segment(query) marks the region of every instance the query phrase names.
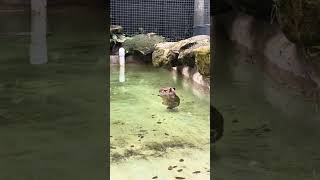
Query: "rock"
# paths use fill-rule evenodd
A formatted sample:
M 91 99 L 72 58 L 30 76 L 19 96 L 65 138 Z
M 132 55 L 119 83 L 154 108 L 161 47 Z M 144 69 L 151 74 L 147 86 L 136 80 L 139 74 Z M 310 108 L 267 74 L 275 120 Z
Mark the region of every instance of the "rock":
M 196 64 L 200 66 L 200 74 L 210 76 L 210 37 L 206 35 L 198 35 L 200 36 L 195 36 L 187 39 L 176 42 L 169 42 L 156 44 L 154 52 L 152 54 L 152 62 L 155 67 L 174 67 L 184 65 L 184 66 L 195 67 Z M 196 54 L 198 57 L 198 62 L 196 62 Z
M 123 43 L 124 42 L 126 38 L 124 34 L 112 34 L 111 37 L 110 42 L 113 43 Z
M 187 45 L 188 48 L 184 50 L 180 51 L 178 58 L 178 60 L 180 63 L 181 64 L 186 65 L 190 67 L 194 67 L 195 63 L 196 65 L 195 59 L 196 49 L 203 47 L 208 47 L 209 52 L 210 54 L 210 39 L 208 38 L 200 40 L 199 40 L 193 43 L 193 42 Z M 210 63 L 210 60 L 209 61 Z
M 176 176 L 175 179 L 185 179 L 187 178 Z
M 199 47 L 203 45 L 209 45 L 210 43 L 210 36 L 204 35 L 197 35 L 199 36 L 194 36 L 190 38 L 179 41 L 174 44 L 171 49 L 172 53 L 175 53 L 179 55 L 179 59 L 183 59 L 184 56 L 187 56 L 188 52 L 191 52 L 191 50 Z
M 125 40 L 125 36 L 123 32 L 123 28 L 121 26 L 117 25 L 111 25 L 110 28 L 110 42 L 113 43 L 123 43 Z
M 164 43 L 159 43 L 155 45 L 155 48 L 153 53 L 152 54 L 152 62 L 155 67 L 159 67 L 166 66 L 170 65 L 170 64 L 173 60 L 177 58 L 176 55 L 173 54 L 173 57 L 172 55 L 170 51 L 170 50 L 173 46 L 176 43 L 174 42 L 162 42 Z
M 157 35 L 153 33 L 148 33 L 150 34 L 142 34 L 136 35 L 132 37 L 128 38 L 124 41 L 123 46 L 129 53 L 133 53 L 137 52 L 143 55 L 151 54 L 154 50 L 156 44 L 160 43 L 165 42 L 165 38 L 161 36 Z
M 319 32 L 320 28 L 320 0 L 303 0 L 298 1 L 294 0 L 276 0 L 277 8 L 278 20 L 281 28 L 284 33 L 288 39 L 292 42 L 302 44 L 309 46 L 320 45 L 320 36 Z
M 123 32 L 123 28 L 121 26 L 115 25 L 111 25 L 110 28 L 110 46 L 111 54 L 117 54 L 119 49 L 120 48 L 122 43 L 126 40 L 125 34 Z
M 210 77 L 210 46 L 203 46 L 196 49 L 194 49 L 195 57 L 195 62 L 199 73 L 204 76 L 206 77 Z
M 236 119 L 235 119 L 231 121 L 233 122 L 231 123 L 238 123 L 240 121 Z
M 320 34 L 318 33 L 320 28 L 320 0 L 299 0 L 301 1 L 293 0 L 263 0 L 265 1 L 257 0 L 226 0 L 225 2 L 233 8 L 234 10 L 243 12 L 256 18 L 260 18 L 266 21 L 270 22 L 273 17 L 271 16 L 276 15 L 279 24 L 282 31 L 289 40 L 294 43 L 298 44 L 302 44 L 308 46 L 315 46 L 319 45 L 320 39 Z
M 111 25 L 110 28 L 110 34 L 122 34 L 123 32 L 123 27 L 122 27 L 118 25 Z

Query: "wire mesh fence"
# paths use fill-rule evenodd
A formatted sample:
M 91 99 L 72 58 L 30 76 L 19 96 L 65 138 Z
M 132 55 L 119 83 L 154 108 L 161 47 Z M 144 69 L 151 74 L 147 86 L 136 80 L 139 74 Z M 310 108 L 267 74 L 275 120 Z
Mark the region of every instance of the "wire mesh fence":
M 124 28 L 124 32 L 129 35 L 135 34 L 139 32 L 139 28 L 141 28 L 146 32 L 154 32 L 165 37 L 170 41 L 175 41 L 187 38 L 192 36 L 193 32 L 194 1 L 195 0 L 110 0 L 111 23 L 114 24 L 120 25 Z M 207 10 L 209 14 L 209 7 L 206 7 L 206 12 Z

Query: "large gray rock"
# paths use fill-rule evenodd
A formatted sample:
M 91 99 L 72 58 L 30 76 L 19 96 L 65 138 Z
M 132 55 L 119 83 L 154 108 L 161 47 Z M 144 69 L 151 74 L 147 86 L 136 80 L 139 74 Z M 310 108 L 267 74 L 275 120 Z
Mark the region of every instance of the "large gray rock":
M 210 37 L 206 35 L 198 35 L 200 36 L 195 36 L 187 39 L 176 42 L 169 42 L 156 44 L 154 52 L 152 54 L 152 62 L 154 66 L 159 67 L 174 67 L 183 65 L 191 67 L 198 67 L 199 73 L 206 76 L 210 76 Z

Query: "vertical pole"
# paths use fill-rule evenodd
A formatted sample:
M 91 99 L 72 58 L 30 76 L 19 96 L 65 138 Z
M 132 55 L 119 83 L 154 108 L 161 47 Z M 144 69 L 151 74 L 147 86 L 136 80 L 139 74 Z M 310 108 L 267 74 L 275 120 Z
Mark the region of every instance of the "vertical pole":
M 208 28 L 209 19 L 206 15 L 205 6 L 207 5 L 208 7 L 209 3 L 210 2 L 203 0 L 195 0 L 194 3 L 194 20 L 193 29 L 194 27 L 193 35 L 202 35 L 204 34 L 209 35 Z
M 125 66 L 120 66 L 119 78 L 119 82 L 125 82 Z
M 194 26 L 203 25 L 205 23 L 204 20 L 204 11 L 205 7 L 204 9 L 205 4 L 204 0 L 195 0 L 194 5 Z
M 46 37 L 47 31 L 47 0 L 31 0 L 31 34 L 30 55 L 30 63 L 33 64 L 43 64 L 47 63 L 48 59 L 47 52 L 47 41 Z
M 119 82 L 125 82 L 125 50 L 122 46 L 119 50 L 119 61 L 120 67 L 119 78 Z

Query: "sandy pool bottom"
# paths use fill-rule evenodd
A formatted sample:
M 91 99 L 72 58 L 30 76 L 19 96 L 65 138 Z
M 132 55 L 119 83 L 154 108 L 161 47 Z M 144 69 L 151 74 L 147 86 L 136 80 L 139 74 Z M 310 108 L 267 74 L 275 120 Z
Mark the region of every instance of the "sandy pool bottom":
M 156 179 L 167 180 L 182 179 L 205 180 L 210 179 L 210 116 L 209 112 L 210 102 L 199 98 L 193 94 L 191 90 L 185 89 L 182 86 L 181 81 L 175 80 L 164 70 L 141 66 L 126 66 L 126 81 L 119 84 L 117 68 L 111 69 L 110 100 L 111 123 L 110 140 L 111 180 L 133 180 Z M 161 98 L 157 96 L 158 91 L 161 86 L 175 86 L 181 101 L 180 106 L 175 110 L 167 110 L 165 106 L 161 104 Z

